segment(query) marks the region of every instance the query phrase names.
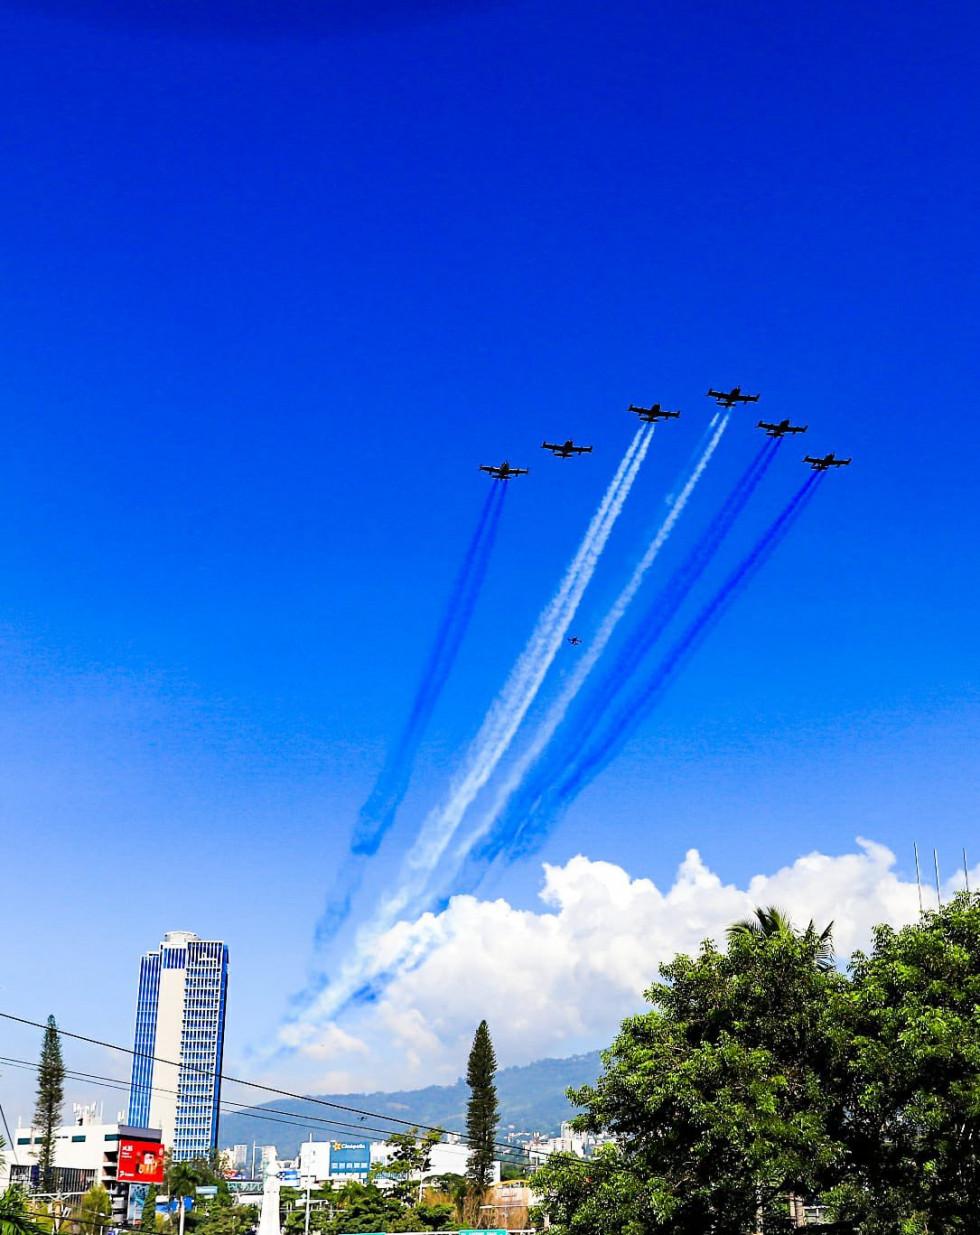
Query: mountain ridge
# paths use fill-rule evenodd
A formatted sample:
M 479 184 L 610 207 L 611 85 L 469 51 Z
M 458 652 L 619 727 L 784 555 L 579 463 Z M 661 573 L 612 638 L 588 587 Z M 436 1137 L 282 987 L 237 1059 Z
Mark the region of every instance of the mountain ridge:
M 240 1112 L 222 1113 L 219 1126 L 219 1143 L 223 1148 L 236 1144 L 275 1144 L 280 1158 L 291 1159 L 298 1155 L 300 1143 L 312 1134 L 314 1139 L 357 1138 L 381 1139 L 402 1125 L 387 1121 L 396 1120 L 460 1131 L 464 1130 L 468 1090 L 465 1080 L 460 1078 L 450 1085 L 433 1085 L 413 1090 L 377 1091 L 279 1099 Z M 601 1071 L 600 1052 L 594 1051 L 559 1059 L 544 1059 L 499 1069 L 496 1079 L 500 1117 L 497 1139 L 504 1139 L 510 1130 L 556 1135 L 562 1122 L 576 1112 L 565 1096 L 565 1089 L 593 1083 Z M 376 1118 L 338 1110 L 334 1121 L 324 1102 L 368 1112 Z

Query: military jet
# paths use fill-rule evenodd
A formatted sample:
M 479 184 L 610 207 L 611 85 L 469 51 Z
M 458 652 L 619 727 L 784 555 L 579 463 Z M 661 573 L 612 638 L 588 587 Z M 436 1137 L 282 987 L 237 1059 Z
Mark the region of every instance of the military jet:
M 742 395 L 740 386 L 735 386 L 729 392 L 719 391 L 709 387 L 706 397 L 714 397 L 719 405 L 730 409 L 737 403 L 759 402 L 760 395 Z
M 837 459 L 832 452 L 821 458 L 816 458 L 809 456 L 805 456 L 803 461 L 811 464 L 811 470 L 818 471 L 826 471 L 832 467 L 839 467 L 848 465 L 853 461 L 850 457 L 846 459 Z
M 549 443 L 546 441 L 542 442 L 541 448 L 550 450 L 554 456 L 562 458 L 568 458 L 573 454 L 577 454 L 592 453 L 593 446 L 575 446 L 572 439 L 567 439 L 563 444 Z
M 807 431 L 808 426 L 792 426 L 787 418 L 780 422 L 774 423 L 759 421 L 757 427 L 762 428 L 766 431 L 766 435 L 773 438 L 778 438 L 786 434 L 790 434 L 803 433 Z
M 500 480 L 505 481 L 517 476 L 528 474 L 528 469 L 514 468 L 510 466 L 509 462 L 505 460 L 501 465 L 480 465 L 479 470 L 486 472 L 495 480 Z
M 631 403 L 627 410 L 638 414 L 641 421 L 652 423 L 666 419 L 679 417 L 681 411 L 666 411 L 660 403 L 654 403 L 649 409 Z
M 581 638 L 574 636 L 567 638 L 567 642 L 573 646 L 579 646 L 582 642 Z

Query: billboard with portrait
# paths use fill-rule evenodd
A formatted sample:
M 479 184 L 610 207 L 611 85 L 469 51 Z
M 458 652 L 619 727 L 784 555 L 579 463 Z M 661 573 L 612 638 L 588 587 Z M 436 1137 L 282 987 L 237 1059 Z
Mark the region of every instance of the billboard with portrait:
M 164 1180 L 164 1147 L 161 1143 L 121 1138 L 119 1142 L 117 1177 L 118 1182 L 142 1183 L 161 1185 Z

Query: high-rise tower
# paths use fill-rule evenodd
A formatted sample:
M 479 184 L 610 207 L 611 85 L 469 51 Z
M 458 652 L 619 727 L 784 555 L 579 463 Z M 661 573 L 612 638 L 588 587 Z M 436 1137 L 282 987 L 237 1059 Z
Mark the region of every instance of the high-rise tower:
M 177 1161 L 204 1155 L 216 1148 L 227 987 L 228 949 L 222 941 L 203 941 L 191 932 L 168 932 L 159 949 L 141 957 L 129 1115 L 130 1125 L 161 1128 L 164 1143 Z

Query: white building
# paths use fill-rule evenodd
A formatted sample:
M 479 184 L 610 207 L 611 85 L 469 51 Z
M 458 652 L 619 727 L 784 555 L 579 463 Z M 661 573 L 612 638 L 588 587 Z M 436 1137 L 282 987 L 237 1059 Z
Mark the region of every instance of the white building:
M 537 1134 L 523 1146 L 532 1165 L 542 1165 L 554 1153 L 573 1154 L 581 1158 L 590 1158 L 598 1147 L 612 1139 L 606 1136 L 599 1136 L 577 1132 L 568 1121 L 561 1123 L 560 1135 L 556 1137 L 542 1137 Z
M 176 1161 L 205 1155 L 216 1147 L 227 990 L 228 948 L 222 941 L 203 941 L 191 932 L 168 932 L 159 949 L 141 958 L 129 1114 L 130 1124 L 159 1127 Z
M 58 1128 L 55 1133 L 54 1167 L 57 1190 L 67 1196 L 83 1193 L 96 1184 L 102 1184 L 118 1202 L 113 1209 L 124 1209 L 126 1188 L 118 1180 L 120 1142 L 128 1141 L 141 1144 L 160 1141 L 160 1131 L 133 1127 L 122 1122 L 104 1123 L 101 1106 L 73 1104 L 74 1119 L 72 1123 Z M 39 1184 L 37 1159 L 42 1135 L 40 1129 L 19 1126 L 12 1134 L 12 1143 L 4 1152 L 7 1157 L 10 1181 L 33 1189 Z
M 381 1167 L 389 1161 L 396 1151 L 385 1142 L 371 1141 L 311 1141 L 301 1143 L 297 1165 L 301 1181 L 308 1179 L 318 1182 L 342 1182 L 353 1179 L 364 1182 L 372 1167 Z M 468 1146 L 460 1142 L 458 1136 L 451 1136 L 433 1146 L 426 1178 L 447 1174 L 465 1175 L 470 1150 Z M 495 1184 L 500 1181 L 500 1162 L 494 1162 L 491 1182 Z M 379 1186 L 385 1186 L 385 1177 L 382 1171 L 378 1176 Z

